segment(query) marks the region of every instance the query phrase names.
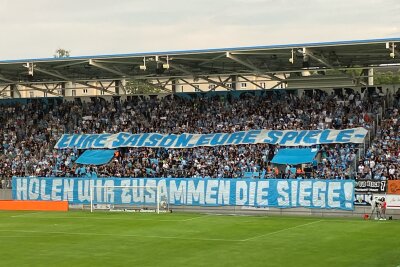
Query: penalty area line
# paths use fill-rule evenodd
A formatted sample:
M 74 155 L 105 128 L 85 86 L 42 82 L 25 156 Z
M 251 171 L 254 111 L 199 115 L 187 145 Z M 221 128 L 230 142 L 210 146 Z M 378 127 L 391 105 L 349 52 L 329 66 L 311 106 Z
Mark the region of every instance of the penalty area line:
M 301 224 L 296 226 L 290 227 L 275 231 L 260 235 L 256 236 L 241 240 L 242 241 L 249 241 L 263 237 L 264 237 L 275 234 L 289 230 L 290 230 L 303 227 L 306 226 L 318 223 L 324 221 L 322 220 L 317 220 L 319 221 L 308 222 L 310 223 Z

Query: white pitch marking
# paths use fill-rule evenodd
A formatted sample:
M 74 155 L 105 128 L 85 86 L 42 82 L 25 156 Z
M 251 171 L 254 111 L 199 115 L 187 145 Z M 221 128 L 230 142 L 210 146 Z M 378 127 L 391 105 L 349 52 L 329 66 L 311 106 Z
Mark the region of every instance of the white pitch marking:
M 105 220 L 124 220 L 122 219 L 137 221 L 157 221 L 176 222 L 180 222 L 189 221 L 205 217 L 211 216 L 213 215 L 207 215 L 205 216 L 199 216 L 193 217 L 186 219 L 155 219 L 143 218 L 127 217 L 123 218 L 119 217 L 120 218 L 108 217 L 100 217 L 80 216 L 70 216 L 72 217 L 66 216 L 49 217 L 37 216 L 33 216 L 30 218 L 41 219 L 84 219 Z M 11 216 L 12 217 L 20 217 L 27 216 L 30 214 L 21 214 L 23 215 Z M 32 214 L 36 214 L 34 213 L 29 213 Z
M 29 233 L 52 234 L 70 235 L 74 235 L 95 236 L 106 236 L 129 237 L 147 238 L 166 239 L 171 239 L 188 240 L 209 241 L 213 241 L 236 242 L 241 242 L 242 240 L 227 239 L 211 238 L 192 238 L 188 237 L 168 236 L 159 236 L 151 235 L 147 236 L 131 234 L 122 234 L 100 233 L 95 233 L 73 232 L 50 231 L 43 232 L 45 231 L 23 230 L 16 230 L 4 229 L 0 229 L 0 232 L 6 232 Z
M 186 219 L 180 220 L 181 221 L 189 221 L 198 219 L 212 216 L 214 215 L 208 214 L 210 215 L 198 216 Z
M 317 220 L 319 221 L 314 221 L 312 222 L 299 225 L 292 227 L 290 227 L 279 230 L 272 232 L 267 233 L 262 235 L 260 235 L 245 239 L 241 240 L 242 241 L 248 241 L 253 240 L 258 238 L 267 236 L 282 232 L 293 229 L 318 223 L 322 221 L 323 220 Z
M 3 238 L 31 238 L 40 237 L 38 236 L 43 237 L 48 237 L 45 235 L 28 235 L 30 236 L 26 235 L 0 235 L 0 239 Z
M 16 215 L 10 217 L 14 218 L 19 217 L 23 217 L 28 216 L 34 214 L 40 214 L 43 212 L 29 212 L 31 213 L 27 213 Z

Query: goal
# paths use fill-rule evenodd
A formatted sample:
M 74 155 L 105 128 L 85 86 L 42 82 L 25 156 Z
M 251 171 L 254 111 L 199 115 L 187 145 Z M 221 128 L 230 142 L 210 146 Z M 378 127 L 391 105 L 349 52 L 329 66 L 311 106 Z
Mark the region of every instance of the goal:
M 168 193 L 163 194 L 158 186 L 100 186 L 92 185 L 90 188 L 90 211 L 93 212 L 97 210 L 110 211 L 142 212 L 154 212 L 158 214 L 165 212 L 170 211 Z

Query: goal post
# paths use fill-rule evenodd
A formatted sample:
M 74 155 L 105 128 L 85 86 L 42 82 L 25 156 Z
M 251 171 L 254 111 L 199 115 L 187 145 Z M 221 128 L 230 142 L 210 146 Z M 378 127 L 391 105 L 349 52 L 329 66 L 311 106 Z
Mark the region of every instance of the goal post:
M 170 211 L 169 206 L 169 198 L 167 193 L 162 194 L 159 186 L 130 186 L 90 185 L 90 211 L 93 212 L 96 210 L 138 212 L 153 212 L 158 213 Z

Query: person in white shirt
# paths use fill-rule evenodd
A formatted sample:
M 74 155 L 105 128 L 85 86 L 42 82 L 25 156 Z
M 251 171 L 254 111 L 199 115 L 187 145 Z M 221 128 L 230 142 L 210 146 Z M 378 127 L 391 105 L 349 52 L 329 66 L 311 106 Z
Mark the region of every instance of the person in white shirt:
M 380 212 L 380 208 L 381 200 L 379 198 L 371 196 L 370 200 L 371 202 L 371 214 L 370 218 L 372 218 L 372 216 L 375 212 L 375 220 L 376 220 L 380 219 L 381 215 Z
M 363 173 L 364 169 L 364 164 L 363 166 L 362 164 L 358 166 L 358 171 L 361 175 Z
M 375 162 L 372 158 L 370 161 L 370 165 L 369 163 L 371 169 L 374 169 L 376 163 Z

